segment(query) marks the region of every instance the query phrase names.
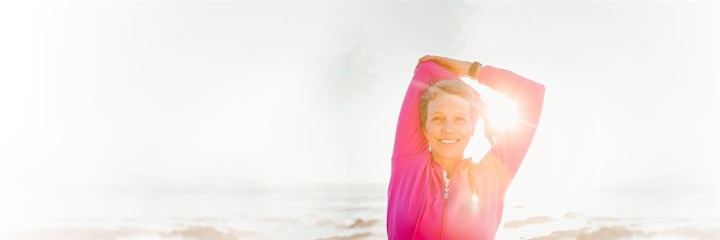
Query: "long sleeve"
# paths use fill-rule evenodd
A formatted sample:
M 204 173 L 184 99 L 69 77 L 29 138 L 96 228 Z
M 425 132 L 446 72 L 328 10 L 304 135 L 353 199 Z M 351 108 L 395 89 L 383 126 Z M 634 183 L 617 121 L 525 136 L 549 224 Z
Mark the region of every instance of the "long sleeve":
M 495 143 L 486 157 L 495 162 L 489 164 L 505 169 L 504 180 L 502 185 L 507 186 L 516 173 L 528 150 L 536 131 L 537 125 L 539 121 L 543 105 L 545 89 L 544 85 L 525 78 L 510 71 L 490 66 L 485 66 L 477 75 L 478 82 L 487 86 L 496 91 L 501 93 L 515 101 L 517 103 L 518 119 L 517 125 L 511 128 L 502 130 L 496 130 L 495 135 L 497 142 Z
M 535 132 L 542 106 L 545 87 L 508 71 L 487 66 L 481 70 L 476 79 L 481 83 L 512 98 L 518 103 L 521 123 L 514 128 L 495 135 L 497 140 L 486 157 L 478 164 L 463 160 L 453 176 L 453 180 L 448 187 L 443 182 L 441 165 L 431 160 L 428 143 L 423 133 L 420 118 L 419 99 L 429 86 L 443 80 L 457 79 L 459 78 L 432 61 L 422 62 L 417 68 L 407 90 L 401 109 L 397 125 L 395 143 L 392 158 L 392 172 L 388 190 L 387 226 L 388 239 L 493 239 L 502 218 L 504 190 L 511 180 L 525 155 Z
M 414 156 L 428 150 L 428 144 L 422 132 L 419 111 L 419 99 L 429 86 L 441 80 L 458 79 L 455 75 L 449 72 L 434 62 L 428 61 L 420 64 L 416 69 L 413 77 L 406 92 L 404 100 L 401 108 L 396 130 L 395 143 L 392 157 L 393 161 L 407 157 Z

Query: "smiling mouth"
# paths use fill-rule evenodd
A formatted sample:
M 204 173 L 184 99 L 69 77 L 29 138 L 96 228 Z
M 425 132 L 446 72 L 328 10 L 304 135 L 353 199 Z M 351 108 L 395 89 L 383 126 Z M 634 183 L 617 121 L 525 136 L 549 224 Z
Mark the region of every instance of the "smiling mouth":
M 440 142 L 446 144 L 453 144 L 459 142 L 460 139 L 439 139 Z

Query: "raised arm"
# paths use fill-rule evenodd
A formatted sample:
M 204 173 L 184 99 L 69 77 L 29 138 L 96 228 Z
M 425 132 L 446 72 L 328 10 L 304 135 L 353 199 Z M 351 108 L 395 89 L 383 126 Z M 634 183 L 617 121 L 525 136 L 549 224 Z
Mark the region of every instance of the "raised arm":
M 484 66 L 474 78 L 479 82 L 505 95 L 513 100 L 517 103 L 518 118 L 518 122 L 516 126 L 511 128 L 495 131 L 495 137 L 497 141 L 491 149 L 486 160 L 495 160 L 500 162 L 507 171 L 508 176 L 506 184 L 513 178 L 525 156 L 533 139 L 538 124 L 542 109 L 545 89 L 544 85 L 525 78 L 510 71 L 490 66 Z
M 413 76 L 405 95 L 400 112 L 396 130 L 395 142 L 392 159 L 394 161 L 417 155 L 424 151 L 428 151 L 428 144 L 422 132 L 419 113 L 419 99 L 429 86 L 441 80 L 458 79 L 453 73 L 449 72 L 439 65 L 433 62 L 422 62 L 416 68 Z

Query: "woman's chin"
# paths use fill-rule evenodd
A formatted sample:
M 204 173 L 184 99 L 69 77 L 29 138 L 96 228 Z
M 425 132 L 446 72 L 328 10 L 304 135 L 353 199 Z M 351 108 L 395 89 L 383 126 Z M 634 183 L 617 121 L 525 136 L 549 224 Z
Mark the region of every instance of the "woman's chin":
M 436 157 L 442 158 L 445 159 L 463 159 L 464 155 L 464 153 L 463 151 L 457 152 L 459 151 L 450 151 L 452 152 L 444 151 L 437 151 L 432 154 Z

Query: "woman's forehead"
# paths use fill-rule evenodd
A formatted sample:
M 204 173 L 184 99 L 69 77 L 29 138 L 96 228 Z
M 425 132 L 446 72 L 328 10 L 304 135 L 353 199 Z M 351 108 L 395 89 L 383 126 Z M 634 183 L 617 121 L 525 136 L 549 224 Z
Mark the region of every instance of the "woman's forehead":
M 428 112 L 431 114 L 439 113 L 448 114 L 456 113 L 457 114 L 470 114 L 470 103 L 465 99 L 459 96 L 455 95 L 439 95 L 428 103 Z
M 429 107 L 429 111 L 428 111 L 430 115 L 470 115 L 471 111 L 469 106 L 464 106 L 460 105 L 458 106 L 451 107 L 445 106 L 438 106 L 433 108 Z

